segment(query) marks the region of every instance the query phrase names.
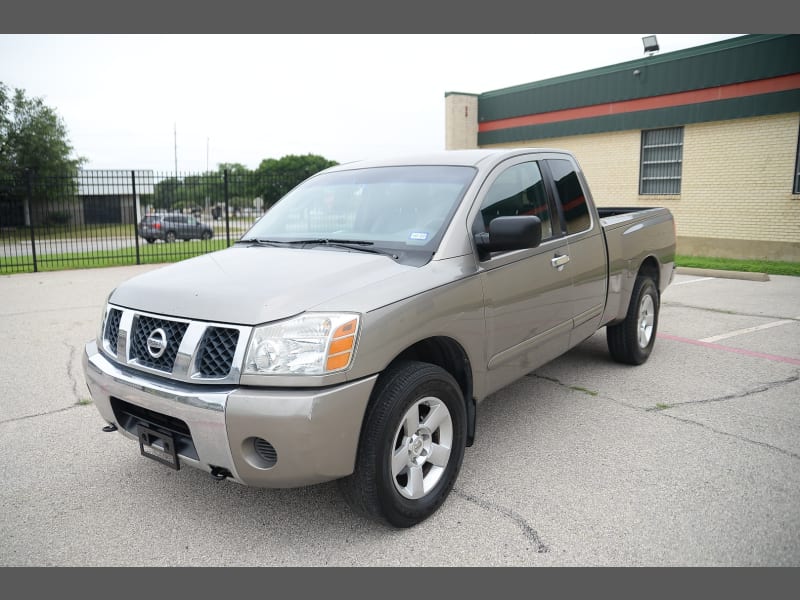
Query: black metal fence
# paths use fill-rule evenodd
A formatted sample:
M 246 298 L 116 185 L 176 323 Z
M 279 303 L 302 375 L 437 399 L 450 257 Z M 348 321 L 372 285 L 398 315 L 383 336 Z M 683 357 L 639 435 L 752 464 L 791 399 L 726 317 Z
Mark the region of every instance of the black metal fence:
M 55 177 L 42 177 L 28 171 L 0 179 L 0 274 L 86 267 L 171 262 L 230 246 L 276 201 L 298 183 L 312 174 L 308 172 L 274 175 L 251 172 L 228 172 L 193 174 L 158 174 L 151 171 L 101 171 L 83 170 L 74 175 Z M 139 226 L 146 223 L 151 226 L 145 231 Z

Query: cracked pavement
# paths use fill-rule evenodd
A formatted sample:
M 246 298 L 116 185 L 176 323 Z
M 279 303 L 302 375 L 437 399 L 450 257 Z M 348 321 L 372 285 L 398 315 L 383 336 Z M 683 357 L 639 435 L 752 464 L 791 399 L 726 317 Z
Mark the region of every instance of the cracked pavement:
M 466 453 L 461 473 L 446 504 L 428 521 L 410 530 L 391 530 L 356 517 L 339 496 L 335 483 L 285 490 L 251 489 L 187 468 L 175 472 L 140 457 L 136 444 L 115 433 L 101 433 L 104 423 L 88 400 L 80 360 L 84 343 L 95 335 L 102 303 L 116 283 L 152 267 L 125 267 L 0 277 L 0 392 L 0 450 L 6 458 L 0 469 L 0 566 L 251 565 L 497 566 L 800 565 L 800 278 L 773 277 L 767 282 L 677 276 L 663 298 L 657 345 L 648 363 L 636 368 L 610 362 L 603 330 L 563 356 L 489 397 L 478 409 L 477 439 Z

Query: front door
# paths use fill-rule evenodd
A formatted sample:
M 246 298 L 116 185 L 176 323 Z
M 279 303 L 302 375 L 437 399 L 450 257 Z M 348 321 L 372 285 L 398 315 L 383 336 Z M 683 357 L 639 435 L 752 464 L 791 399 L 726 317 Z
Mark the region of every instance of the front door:
M 531 214 L 542 220 L 542 242 L 537 248 L 495 253 L 480 262 L 481 276 L 484 288 L 489 392 L 496 390 L 567 351 L 572 325 L 572 281 L 568 267 L 561 259 L 568 255 L 568 245 L 559 225 L 559 219 L 546 189 L 538 162 L 526 157 L 518 157 L 499 167 L 487 181 L 488 185 L 473 223 L 473 232 L 487 231 L 492 219 L 498 217 Z

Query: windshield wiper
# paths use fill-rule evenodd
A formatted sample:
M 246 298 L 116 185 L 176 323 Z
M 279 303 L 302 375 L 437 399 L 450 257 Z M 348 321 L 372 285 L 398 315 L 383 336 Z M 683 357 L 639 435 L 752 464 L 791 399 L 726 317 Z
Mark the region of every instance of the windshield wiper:
M 271 240 L 260 238 L 243 238 L 235 242 L 237 243 L 247 243 L 253 245 L 259 245 L 272 246 L 279 247 L 287 243 L 277 240 Z
M 396 254 L 385 250 L 374 248 L 369 248 L 366 246 L 373 246 L 375 242 L 360 240 L 332 239 L 324 238 L 293 240 L 272 240 L 261 238 L 245 238 L 240 240 L 236 243 L 248 243 L 252 245 L 265 246 L 273 246 L 277 247 L 288 246 L 320 245 L 347 249 L 388 256 L 396 260 L 400 257 Z
M 306 244 L 311 245 L 324 245 L 349 244 L 359 246 L 371 246 L 375 243 L 370 241 L 325 238 L 317 238 L 315 239 L 304 239 L 287 241 L 282 243 L 297 245 L 302 245 Z
M 333 239 L 329 239 L 319 238 L 321 239 L 293 240 L 286 244 L 303 245 L 322 245 L 330 247 L 335 247 L 388 256 L 395 260 L 399 259 L 398 255 L 392 252 L 376 248 L 370 248 L 366 246 L 373 246 L 374 242 L 359 240 Z

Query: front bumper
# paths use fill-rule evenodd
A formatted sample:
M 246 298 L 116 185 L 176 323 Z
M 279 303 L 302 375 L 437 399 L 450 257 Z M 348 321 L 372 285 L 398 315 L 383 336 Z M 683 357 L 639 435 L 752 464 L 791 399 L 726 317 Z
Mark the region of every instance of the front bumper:
M 120 405 L 126 403 L 149 420 L 148 411 L 184 422 L 189 432 L 178 446 L 177 453 L 181 463 L 208 471 L 217 468 L 226 469 L 234 480 L 246 485 L 261 487 L 295 487 L 327 481 L 348 475 L 353 471 L 363 416 L 377 376 L 326 388 L 265 388 L 192 384 L 159 378 L 118 366 L 106 358 L 93 340 L 86 345 L 82 360 L 85 376 L 94 403 L 104 420 L 115 425 L 126 437 L 137 440 L 136 418 L 121 414 Z M 258 450 L 264 440 L 273 447 L 278 460 L 265 462 Z

